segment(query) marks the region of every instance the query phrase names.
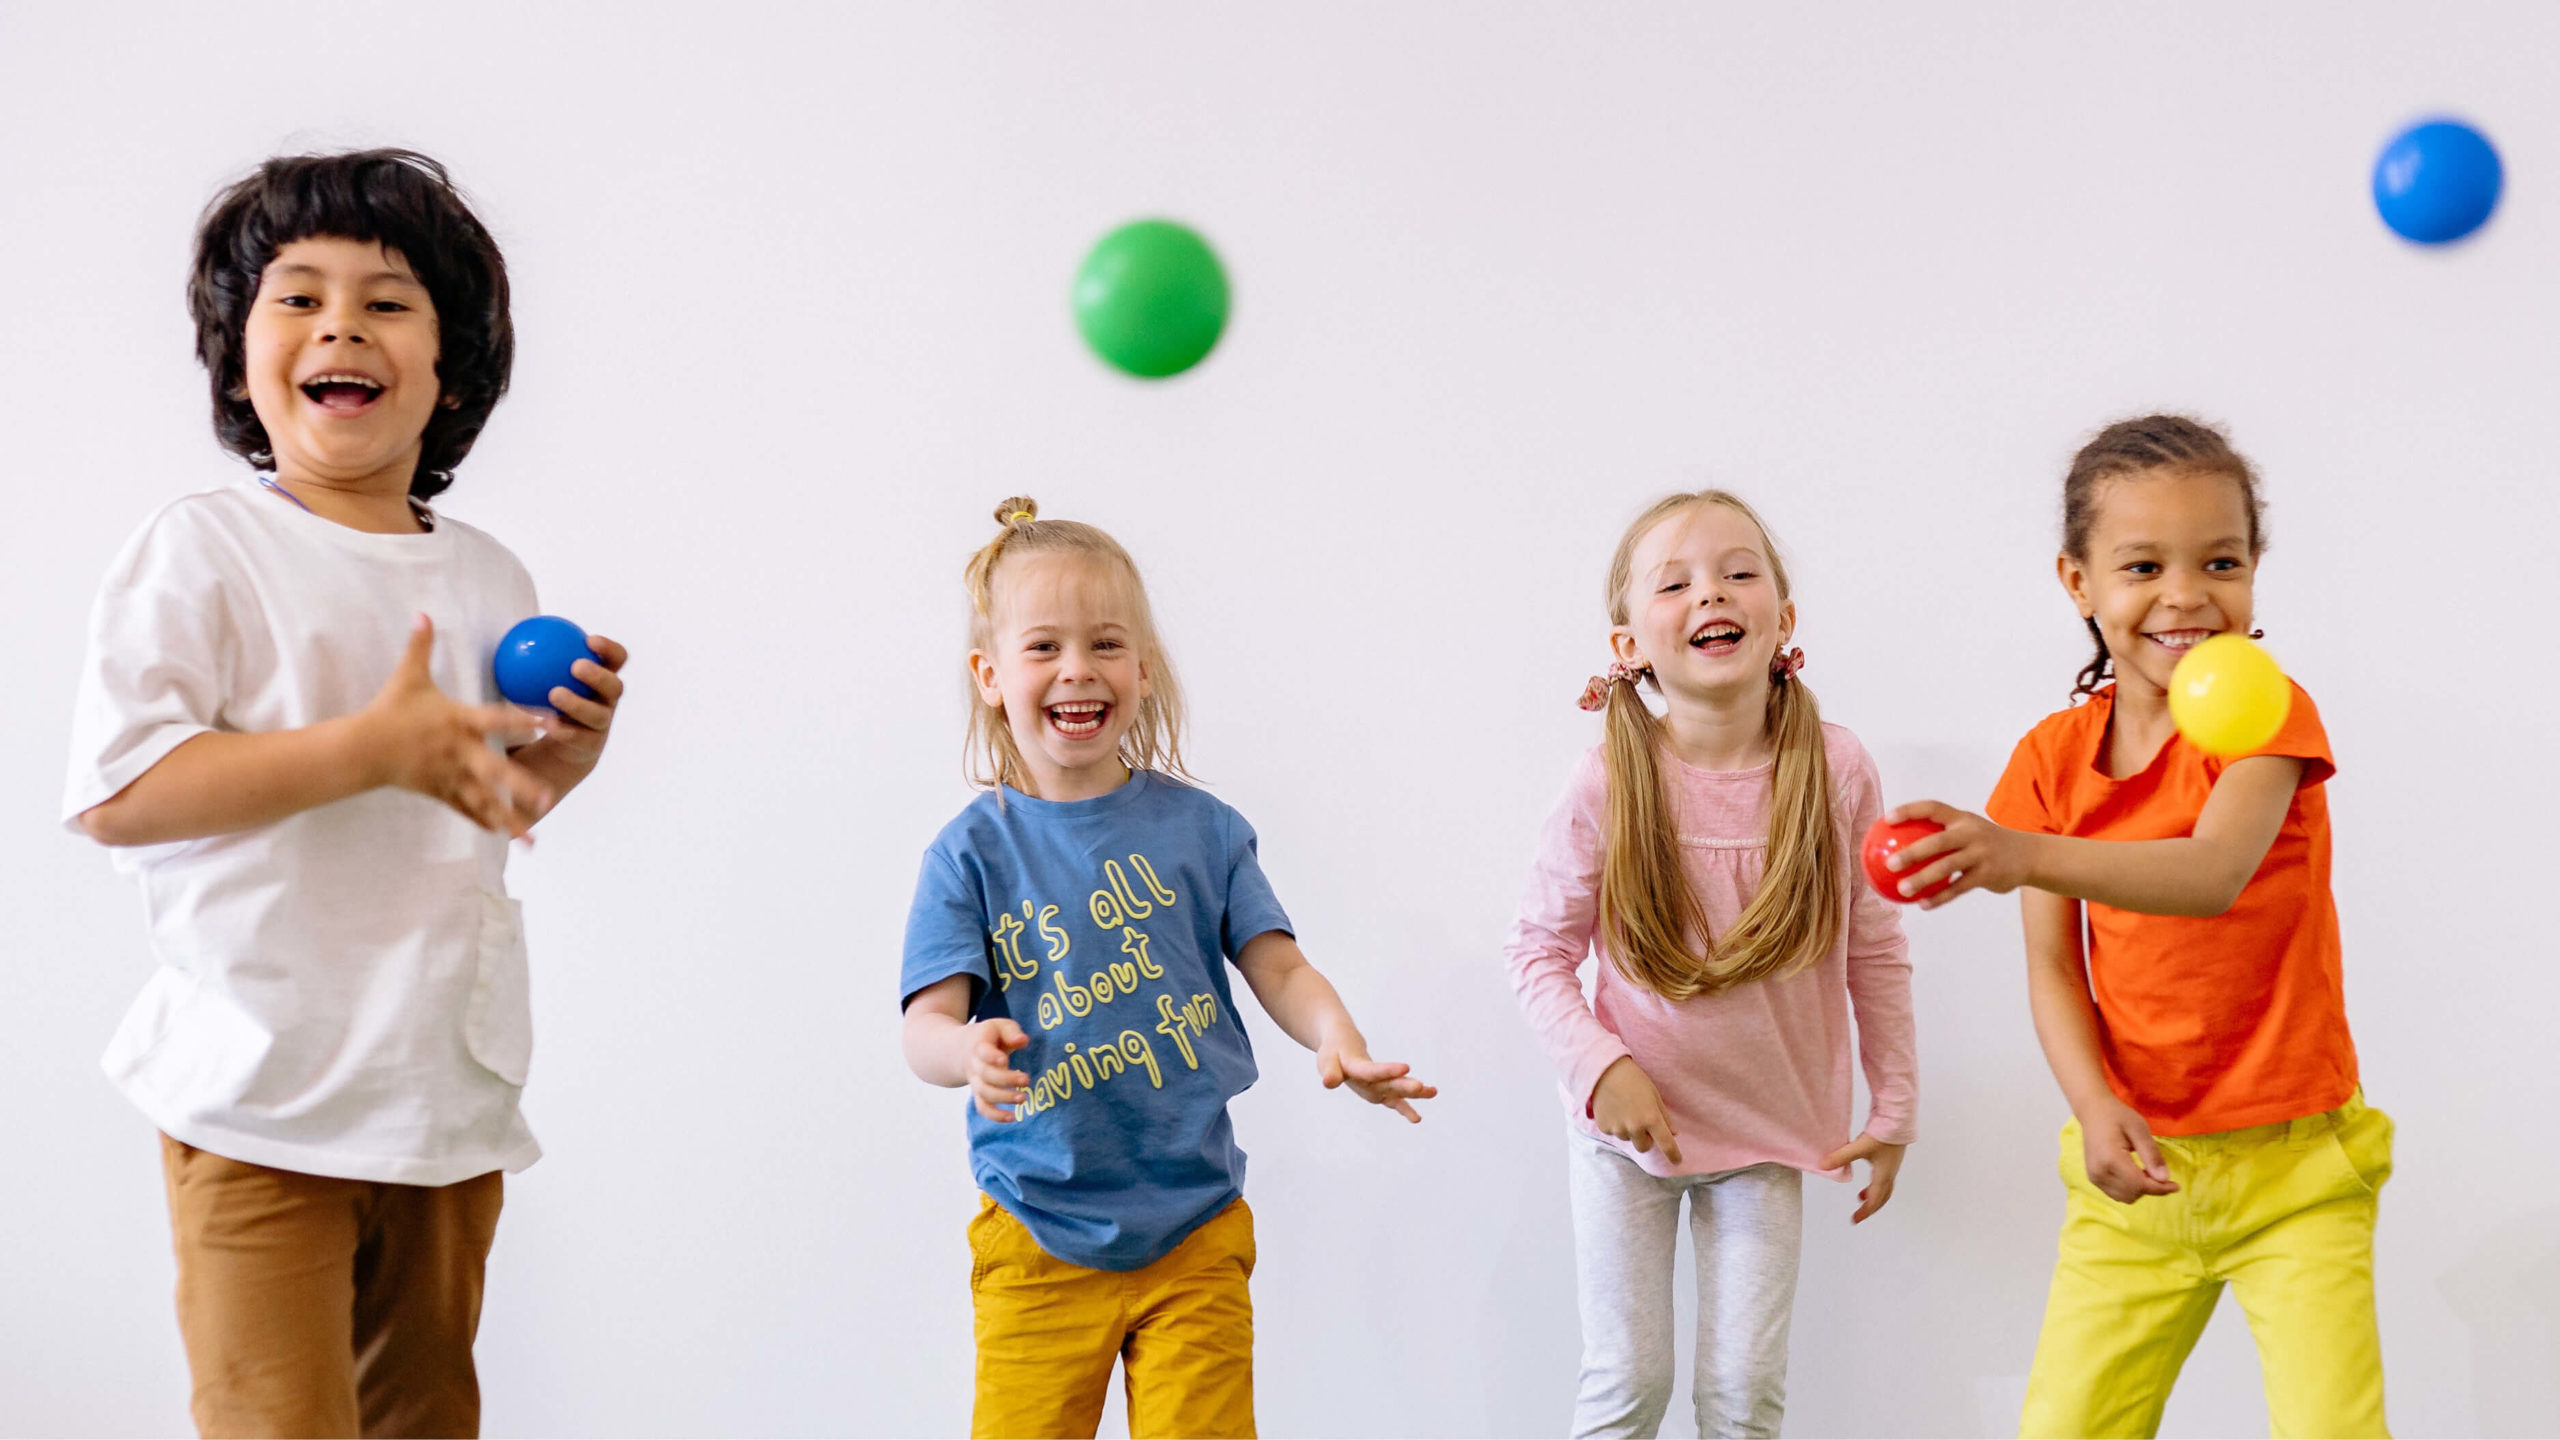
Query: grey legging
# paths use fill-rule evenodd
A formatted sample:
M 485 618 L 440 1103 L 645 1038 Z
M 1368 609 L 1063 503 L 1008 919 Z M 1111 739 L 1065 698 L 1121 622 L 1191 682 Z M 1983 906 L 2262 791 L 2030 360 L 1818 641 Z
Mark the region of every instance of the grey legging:
M 1801 1245 L 1801 1173 L 1777 1164 L 1667 1179 L 1652 1176 L 1610 1146 L 1569 1127 L 1569 1173 L 1584 1349 L 1573 1427 L 1574 1436 L 1656 1436 L 1674 1388 L 1673 1270 L 1680 1206 L 1688 1197 L 1698 1291 L 1694 1393 L 1700 1435 L 1775 1436 L 1782 1422 L 1789 1327 Z

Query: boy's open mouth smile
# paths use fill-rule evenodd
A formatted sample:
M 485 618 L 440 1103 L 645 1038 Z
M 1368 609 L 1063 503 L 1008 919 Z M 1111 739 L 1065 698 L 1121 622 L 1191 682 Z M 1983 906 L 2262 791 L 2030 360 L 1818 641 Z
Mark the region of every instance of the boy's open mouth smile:
M 1066 739 L 1090 738 L 1100 733 L 1112 708 L 1104 701 L 1072 701 L 1044 707 L 1044 713 L 1051 727 Z
M 1690 636 L 1687 643 L 1693 650 L 1710 657 L 1722 657 L 1738 652 L 1745 633 L 1744 627 L 1732 620 L 1711 620 Z
M 2175 655 L 2181 655 L 2219 632 L 2202 628 L 2186 628 L 2156 632 L 2144 632 L 2145 639 Z
M 379 398 L 384 391 L 382 383 L 368 376 L 349 371 L 332 371 L 316 375 L 297 386 L 305 396 L 325 409 L 342 413 L 358 413 Z

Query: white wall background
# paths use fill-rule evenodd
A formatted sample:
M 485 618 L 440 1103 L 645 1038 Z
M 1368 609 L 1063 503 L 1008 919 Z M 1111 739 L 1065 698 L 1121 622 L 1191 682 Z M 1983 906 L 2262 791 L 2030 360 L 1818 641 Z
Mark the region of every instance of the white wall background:
M 1498 948 L 1538 821 L 1595 724 L 1570 703 L 1601 655 L 1598 585 L 1620 524 L 1659 491 L 1713 480 L 1752 495 L 1797 557 L 1810 682 L 1880 757 L 1891 792 L 1980 803 L 2016 737 L 2065 697 L 2082 641 L 2049 576 L 2059 472 L 2080 437 L 2117 414 L 2168 405 L 2226 420 L 2268 475 L 2275 546 L 2260 592 L 2271 645 L 2321 700 L 2343 767 L 2333 790 L 2351 1002 L 2371 1097 L 2402 1121 L 2378 1253 L 2394 1422 L 2407 1435 L 2560 1429 L 2560 1191 L 2547 838 L 2560 313 L 2560 9 L 2538 4 L 1722 9 L 1326 2 L 1270 6 L 0 7 L 0 419 L 10 471 L 0 556 L 0 1432 L 109 1435 L 182 1430 L 185 1388 L 154 1139 L 94 1063 L 148 964 L 132 892 L 52 821 L 86 607 L 106 559 L 151 506 L 236 472 L 211 441 L 181 297 L 190 223 L 213 188 L 273 150 L 401 142 L 449 160 L 508 249 L 519 291 L 517 382 L 447 506 L 514 545 L 556 609 L 631 643 L 633 696 L 607 766 L 515 869 L 532 915 L 542 1047 L 528 1107 L 550 1156 L 510 1185 L 480 1350 L 491 1433 L 959 1433 L 970 1399 L 960 1100 L 912 1081 L 895 1052 L 900 927 L 920 848 L 958 804 L 960 566 L 1009 492 L 1111 528 L 1141 557 L 1196 699 L 1198 768 L 1261 828 L 1270 872 L 1378 1046 L 1446 1087 L 1418 1131 L 1319 1090 L 1295 1048 L 1254 1016 L 1267 1078 L 1238 1105 L 1261 1225 L 1259 1409 L 1268 1434 L 1544 1434 L 1564 1426 L 1578 1351 L 1556 1099 L 1504 984 Z M 2061 1209 L 2051 1139 L 2064 1114 L 2029 1031 L 2012 906 L 1988 898 L 1915 921 L 1924 1132 L 1891 1210 L 1852 1234 L 1845 1187 L 1812 1192 L 1789 1421 L 1795 1433 L 1977 1434 L 2013 1425 Z M 1071 267 L 1106 227 L 1149 212 L 1190 218 L 1224 248 L 1239 296 L 1227 342 L 1200 373 L 1151 388 L 1084 355 L 1064 313 Z M 2444 107 L 2474 116 L 2505 151 L 2511 193 L 2475 244 L 2423 254 L 2389 237 L 2365 197 L 2369 162 L 2400 121 Z M 2264 1433 L 2253 1354 L 2227 1302 L 2168 1411 L 2174 1434 Z

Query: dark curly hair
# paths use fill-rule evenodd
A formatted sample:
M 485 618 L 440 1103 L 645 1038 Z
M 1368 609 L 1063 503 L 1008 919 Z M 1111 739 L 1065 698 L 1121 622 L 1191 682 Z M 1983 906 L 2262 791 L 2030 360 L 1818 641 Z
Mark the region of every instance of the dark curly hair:
M 212 200 L 199 223 L 188 293 L 200 357 L 209 375 L 215 432 L 224 447 L 257 467 L 273 465 L 272 444 L 245 394 L 244 331 L 263 273 L 282 247 L 321 236 L 376 243 L 403 259 L 429 294 L 436 311 L 440 349 L 436 369 L 442 397 L 425 428 L 410 495 L 423 501 L 445 491 L 509 383 L 514 347 L 506 266 L 492 237 L 459 195 L 441 163 L 403 149 L 373 149 L 346 153 L 274 157 Z
M 2155 471 L 2177 471 L 2216 475 L 2232 480 L 2239 488 L 2249 524 L 2248 545 L 2253 559 L 2265 551 L 2264 504 L 2254 466 L 2236 451 L 2223 431 L 2201 420 L 2174 414 L 2156 414 L 2117 422 L 2103 429 L 2076 453 L 2064 482 L 2063 549 L 2074 560 L 2086 563 L 2102 482 L 2127 475 Z M 2091 696 L 2112 674 L 2112 657 L 2095 618 L 2084 619 L 2096 652 L 2077 678 L 2072 702 Z

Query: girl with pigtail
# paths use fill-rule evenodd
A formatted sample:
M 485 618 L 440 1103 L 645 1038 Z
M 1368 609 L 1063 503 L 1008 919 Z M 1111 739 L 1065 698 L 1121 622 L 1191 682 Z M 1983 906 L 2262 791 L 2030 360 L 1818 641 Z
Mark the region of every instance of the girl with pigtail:
M 928 848 L 907 926 L 901 982 L 904 1054 L 920 1079 L 969 1092 L 969 1155 L 982 1200 L 968 1231 L 977 1351 L 973 1434 L 984 1436 L 1093 1436 L 1115 1364 L 1123 1373 L 1133 1437 L 1253 1435 L 1252 1216 L 1242 1197 L 1246 1165 L 1226 1107 L 1258 1077 L 1253 1050 L 1234 1011 L 1230 962 L 1283 1032 L 1315 1052 L 1318 1079 L 1418 1122 L 1414 1102 L 1437 1094 L 1400 1063 L 1376 1061 L 1332 984 L 1307 961 L 1258 861 L 1255 831 L 1236 811 L 1192 784 L 1181 759 L 1182 699 L 1134 561 L 1112 537 L 1090 524 L 1040 519 L 1034 501 L 1015 497 L 997 507 L 998 534 L 969 562 L 970 777 L 985 788 Z
M 1802 1173 L 1847 1180 L 1855 1160 L 1870 1164 L 1853 1224 L 1887 1204 L 1914 1124 L 1916 1064 L 1906 947 L 1893 909 L 1850 876 L 1857 838 L 1882 810 L 1877 770 L 1853 734 L 1823 721 L 1790 642 L 1797 618 L 1783 562 L 1753 510 L 1734 494 L 1713 490 L 1667 497 L 1637 517 L 1618 544 L 1606 588 L 1613 664 L 1585 690 L 1583 708 L 1607 711 L 1606 739 L 1581 761 L 1546 827 L 1507 953 L 1516 995 L 1563 1080 L 1584 1351 L 1573 1434 L 1655 1435 L 1674 1387 L 1672 1269 L 1681 1202 L 1687 1198 L 1697 1266 L 1696 1411 L 1701 1435 L 1776 1435 L 1782 1418 L 1788 1333 L 1800 1246 Z M 1851 1017 L 1872 1100 L 1864 1131 L 1852 1132 Z M 1589 1000 L 1579 971 L 1590 954 L 1602 962 Z

